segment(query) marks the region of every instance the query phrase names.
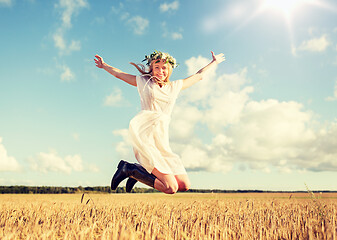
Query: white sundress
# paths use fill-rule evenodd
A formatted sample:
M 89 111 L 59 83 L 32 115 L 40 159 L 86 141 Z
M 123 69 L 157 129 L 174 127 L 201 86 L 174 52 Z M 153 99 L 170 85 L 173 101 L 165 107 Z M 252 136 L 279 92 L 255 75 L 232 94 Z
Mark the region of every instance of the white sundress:
M 179 156 L 177 154 L 173 153 L 169 145 L 169 129 L 170 117 L 177 97 L 182 88 L 183 82 L 182 80 L 174 81 L 160 87 L 155 83 L 150 80 L 148 76 L 136 76 L 137 86 L 141 101 L 141 110 L 130 122 L 129 128 L 130 138 L 132 143 L 135 156 L 138 162 L 150 173 L 155 168 L 162 173 L 175 175 L 186 174 L 186 171 Z

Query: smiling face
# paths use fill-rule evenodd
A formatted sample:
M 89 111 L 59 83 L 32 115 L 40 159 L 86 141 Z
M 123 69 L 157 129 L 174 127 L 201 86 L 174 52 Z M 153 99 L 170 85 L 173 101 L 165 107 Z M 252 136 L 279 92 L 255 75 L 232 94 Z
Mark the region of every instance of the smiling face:
M 152 63 L 152 76 L 156 77 L 159 81 L 166 82 L 168 82 L 169 78 L 170 74 L 171 76 L 172 69 L 171 65 L 164 60 L 154 60 Z

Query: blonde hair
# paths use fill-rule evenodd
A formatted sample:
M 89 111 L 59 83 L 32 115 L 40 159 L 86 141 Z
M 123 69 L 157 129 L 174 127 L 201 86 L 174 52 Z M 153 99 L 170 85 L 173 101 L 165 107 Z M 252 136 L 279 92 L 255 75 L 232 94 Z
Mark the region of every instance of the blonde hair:
M 144 65 L 140 64 L 136 64 L 132 62 L 129 63 L 134 66 L 142 75 L 150 75 L 151 80 L 152 79 L 161 86 L 164 84 L 168 82 L 170 82 L 169 77 L 171 76 L 172 72 L 173 69 L 171 64 L 167 63 L 166 63 L 168 67 L 168 73 L 167 77 L 164 81 L 160 81 L 160 80 L 154 77 L 153 76 L 152 74 L 153 70 L 153 66 L 156 61 L 154 59 L 149 66 L 149 71 L 147 72 Z

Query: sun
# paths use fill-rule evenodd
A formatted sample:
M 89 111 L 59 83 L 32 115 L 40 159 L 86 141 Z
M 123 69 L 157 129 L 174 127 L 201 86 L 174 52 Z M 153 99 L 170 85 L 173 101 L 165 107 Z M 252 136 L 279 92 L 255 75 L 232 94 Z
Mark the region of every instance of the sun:
M 237 29 L 241 28 L 250 22 L 257 17 L 269 12 L 279 12 L 284 18 L 289 28 L 291 28 L 291 24 L 292 18 L 295 14 L 295 12 L 305 11 L 306 6 L 312 6 L 329 9 L 332 7 L 330 6 L 322 0 L 257 0 L 258 3 L 256 8 L 252 12 L 251 14 L 246 16 L 244 21 L 241 23 Z M 239 6 L 243 7 L 240 4 Z
M 307 4 L 311 4 L 316 1 L 314 0 L 264 0 L 264 2 L 262 6 L 262 9 L 267 10 L 271 10 L 271 9 L 275 10 L 280 11 L 284 14 L 286 18 L 289 18 L 295 9 L 299 9 L 302 6 Z
M 265 12 L 276 11 L 280 12 L 283 16 L 288 29 L 290 41 L 291 41 L 291 46 L 295 45 L 294 44 L 294 34 L 292 28 L 293 28 L 292 23 L 293 19 L 292 19 L 295 14 L 295 13 L 299 13 L 301 11 L 305 11 L 305 7 L 311 5 L 317 6 L 320 7 L 327 7 L 321 2 L 323 1 L 315 0 L 261 0 L 261 4 L 259 9 L 258 10 L 258 15 Z
M 294 44 L 294 34 L 293 27 L 297 25 L 292 22 L 297 21 L 297 14 L 305 13 L 307 9 L 311 7 L 325 9 L 337 13 L 337 8 L 333 5 L 328 3 L 327 0 L 254 0 L 252 4 L 245 8 L 246 4 L 242 4 L 240 0 L 239 3 L 230 5 L 228 12 L 224 15 L 230 18 L 240 18 L 241 16 L 242 21 L 234 28 L 233 32 L 237 32 L 258 17 L 262 16 L 266 13 L 268 14 L 273 13 L 273 18 L 283 17 L 286 26 L 288 30 L 289 36 L 291 42 L 291 46 L 295 45 Z M 208 22 L 210 23 L 207 25 L 216 25 L 216 22 L 220 22 L 226 18 L 221 17 L 218 21 Z M 244 12 L 248 13 L 247 9 L 249 8 L 249 14 L 243 14 Z

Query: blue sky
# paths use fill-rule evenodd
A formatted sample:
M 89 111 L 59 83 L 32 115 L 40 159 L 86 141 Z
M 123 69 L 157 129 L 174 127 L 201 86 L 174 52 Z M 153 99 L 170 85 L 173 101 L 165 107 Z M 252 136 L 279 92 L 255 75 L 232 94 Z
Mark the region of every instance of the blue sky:
M 136 70 L 129 62 L 141 63 L 145 55 L 157 50 L 168 52 L 176 58 L 179 65 L 170 77 L 172 81 L 189 76 L 208 63 L 211 57 L 210 51 L 225 53 L 226 61 L 210 71 L 203 81 L 181 92 L 172 116 L 170 138 L 172 149 L 181 156 L 192 182 L 192 188 L 285 190 L 305 190 L 305 184 L 313 190 L 337 190 L 337 3 L 331 0 L 295 0 L 291 1 L 265 0 L 164 1 L 150 0 L 103 1 L 71 0 L 48 1 L 28 0 L 0 0 L 1 53 L 0 68 L 0 185 L 106 186 L 110 184 L 110 179 L 120 159 L 135 161 L 127 136 L 128 122 L 141 110 L 137 90 L 96 67 L 93 60 L 95 54 L 101 55 L 107 63 L 131 74 L 137 74 Z

